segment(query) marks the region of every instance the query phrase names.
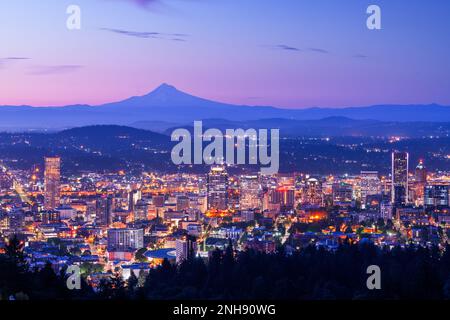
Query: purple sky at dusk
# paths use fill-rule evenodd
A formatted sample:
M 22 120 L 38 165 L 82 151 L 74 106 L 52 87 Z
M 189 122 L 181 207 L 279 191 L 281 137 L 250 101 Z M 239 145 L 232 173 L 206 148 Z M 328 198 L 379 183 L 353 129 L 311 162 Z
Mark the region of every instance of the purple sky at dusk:
M 270 105 L 288 108 L 358 106 L 377 104 L 437 104 L 450 105 L 450 1 L 434 0 L 432 5 L 420 0 L 313 0 L 69 0 L 39 0 L 2 0 L 0 4 L 0 105 L 36 105 L 98 104 L 126 99 L 131 96 L 146 94 L 162 83 L 169 83 L 181 90 L 208 99 L 245 105 Z M 366 8 L 371 4 L 379 4 L 382 10 L 382 30 L 372 31 L 366 28 Z M 66 9 L 71 3 L 81 7 L 81 30 L 67 30 L 66 25 Z

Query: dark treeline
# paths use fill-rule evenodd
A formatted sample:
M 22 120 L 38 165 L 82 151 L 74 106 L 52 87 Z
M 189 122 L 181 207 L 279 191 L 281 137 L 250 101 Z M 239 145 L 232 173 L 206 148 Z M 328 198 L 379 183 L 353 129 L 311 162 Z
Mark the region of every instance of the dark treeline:
M 450 299 L 450 246 L 442 254 L 437 247 L 430 248 L 414 247 L 387 249 L 381 249 L 371 244 L 367 243 L 358 245 L 343 244 L 334 252 L 309 247 L 290 256 L 280 252 L 274 254 L 267 254 L 251 251 L 235 253 L 230 247 L 225 252 L 215 251 L 207 264 L 201 259 L 193 259 L 185 262 L 178 267 L 166 261 L 159 267 L 151 270 L 148 275 L 132 276 L 124 283 L 119 275 L 114 275 L 108 280 L 102 280 L 96 293 L 83 281 L 81 290 L 67 290 L 64 273 L 56 275 L 49 265 L 39 271 L 26 269 L 21 256 L 21 251 L 13 244 L 8 246 L 7 253 L 0 256 L 0 291 L 3 299 L 13 296 L 17 299 L 23 298 L 36 299 L 179 299 L 287 299 L 291 300 L 334 299 Z M 369 276 L 366 272 L 368 265 L 378 265 L 381 270 L 381 290 L 367 290 L 366 281 Z

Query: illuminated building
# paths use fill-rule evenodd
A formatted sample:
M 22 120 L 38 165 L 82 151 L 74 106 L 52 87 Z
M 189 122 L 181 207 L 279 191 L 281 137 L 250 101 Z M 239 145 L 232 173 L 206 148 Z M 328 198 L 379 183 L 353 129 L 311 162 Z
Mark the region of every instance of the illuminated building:
M 367 196 L 380 194 L 381 190 L 381 186 L 377 171 L 361 171 L 360 178 L 361 202 L 363 210 L 366 206 L 367 200 Z
M 305 183 L 302 190 L 302 203 L 308 205 L 318 206 L 322 206 L 323 205 L 323 201 L 322 186 L 319 180 L 318 180 L 314 178 L 309 178 Z
M 305 213 L 305 217 L 304 221 L 310 223 L 328 219 L 328 215 L 326 211 L 327 210 L 307 210 Z
M 409 155 L 407 152 L 392 152 L 392 178 L 391 201 L 395 206 L 400 206 L 408 204 L 408 177 Z
M 96 204 L 96 212 L 97 224 L 101 226 L 107 226 L 111 224 L 113 219 L 112 215 L 113 209 L 113 198 L 110 196 L 106 197 L 103 197 L 99 199 L 97 199 Z
M 60 171 L 61 159 L 58 157 L 46 157 L 45 160 L 45 169 L 44 178 L 45 182 L 44 191 L 44 206 L 45 210 L 52 210 L 60 205 L 60 189 L 59 191 L 60 183 Z
M 239 181 L 240 197 L 239 206 L 241 210 L 255 209 L 259 209 L 261 207 L 260 194 L 260 185 L 259 180 L 257 175 L 245 176 L 241 176 Z
M 140 190 L 132 190 L 129 192 L 128 199 L 128 210 L 132 212 L 134 211 L 137 201 L 141 199 L 142 195 Z
M 415 170 L 415 182 L 414 189 L 415 193 L 414 196 L 417 205 L 423 205 L 424 203 L 424 189 L 427 183 L 427 170 L 425 166 L 424 165 L 422 160 L 420 160 Z
M 144 247 L 144 230 L 136 228 L 124 228 L 122 229 L 109 229 L 107 235 L 108 251 L 131 251 L 139 249 Z
M 50 224 L 57 223 L 61 222 L 61 218 L 60 213 L 59 211 L 52 210 L 48 210 L 46 211 L 40 212 L 40 218 L 43 224 Z
M 195 239 L 195 237 L 187 236 L 186 239 L 177 239 L 176 242 L 176 263 L 178 264 L 186 260 L 188 260 L 194 257 L 197 251 L 197 243 Z
M 148 203 L 142 199 L 137 201 L 134 207 L 134 221 L 141 221 L 148 220 Z
M 353 190 L 352 185 L 344 183 L 334 183 L 332 187 L 333 205 L 348 206 L 352 205 L 353 195 Z
M 279 205 L 280 210 L 284 212 L 284 211 L 288 211 L 293 209 L 295 202 L 295 191 L 293 188 L 283 187 L 277 187 L 279 188 L 269 190 L 269 204 L 271 205 L 275 205 L 273 204 Z
M 424 203 L 426 207 L 436 207 L 449 206 L 449 198 L 450 186 L 448 185 L 427 185 L 424 189 Z
M 223 166 L 215 166 L 211 168 L 211 169 L 207 177 L 207 206 L 208 210 L 227 210 L 228 206 L 228 174 Z

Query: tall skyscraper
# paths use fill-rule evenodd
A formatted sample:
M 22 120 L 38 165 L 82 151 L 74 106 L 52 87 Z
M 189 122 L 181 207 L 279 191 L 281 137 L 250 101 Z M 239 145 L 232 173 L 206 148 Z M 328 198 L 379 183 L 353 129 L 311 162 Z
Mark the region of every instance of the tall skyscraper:
M 244 175 L 246 176 L 241 176 L 239 181 L 240 197 L 239 205 L 241 210 L 255 209 L 259 209 L 261 206 L 260 194 L 261 190 L 259 180 L 257 175 Z
M 113 211 L 113 200 L 112 196 L 107 196 L 109 197 L 104 197 L 97 199 L 96 204 L 96 216 L 97 224 L 101 226 L 107 226 L 111 224 L 113 219 L 112 213 Z
M 307 205 L 322 206 L 323 204 L 323 198 L 322 185 L 320 181 L 314 178 L 309 178 L 304 184 L 302 188 L 301 187 L 302 193 L 302 203 Z
M 128 209 L 131 213 L 132 212 L 135 210 L 135 206 L 138 200 L 139 200 L 142 198 L 142 194 L 140 190 L 139 190 L 134 189 L 130 191 L 128 195 L 128 200 L 129 202 Z
M 424 203 L 424 189 L 427 183 L 427 170 L 425 166 L 424 165 L 423 160 L 420 160 L 415 170 L 414 192 L 414 199 L 416 203 L 416 205 L 423 205 Z
M 408 204 L 408 176 L 409 158 L 409 154 L 406 152 L 392 152 L 392 182 L 391 197 L 391 201 L 395 206 L 404 205 Z
M 361 200 L 362 209 L 366 207 L 367 197 L 367 196 L 372 195 L 376 195 L 381 193 L 381 185 L 380 180 L 378 176 L 378 172 L 376 171 L 361 171 L 360 178 Z
M 145 201 L 141 199 L 142 200 L 138 200 L 134 206 L 134 221 L 141 221 L 148 220 L 148 203 Z
M 224 166 L 213 166 L 210 171 L 207 177 L 207 206 L 208 210 L 228 210 L 228 175 Z
M 60 205 L 60 189 L 59 191 L 60 183 L 60 171 L 61 159 L 58 157 L 47 157 L 45 158 L 44 189 L 44 206 L 45 210 L 50 210 L 54 209 Z

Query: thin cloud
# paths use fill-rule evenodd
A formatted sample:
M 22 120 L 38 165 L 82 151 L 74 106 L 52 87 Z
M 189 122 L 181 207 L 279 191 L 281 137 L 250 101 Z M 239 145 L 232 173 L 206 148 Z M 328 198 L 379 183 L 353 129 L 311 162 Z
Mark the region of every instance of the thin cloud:
M 6 57 L 1 59 L 2 60 L 28 60 L 32 58 L 24 57 Z
M 122 35 L 134 37 L 147 39 L 148 38 L 158 38 L 161 34 L 157 32 L 141 32 L 124 30 L 120 29 L 106 28 L 101 28 L 101 30 L 110 32 Z
M 167 33 L 155 32 L 151 32 L 131 31 L 122 29 L 108 28 L 102 28 L 99 30 L 101 30 L 121 35 L 139 38 L 144 39 L 162 39 L 176 41 L 186 41 L 186 39 L 189 35 L 181 33 Z
M 330 53 L 329 51 L 324 49 L 318 48 L 308 48 L 308 50 L 313 52 L 326 54 Z
M 85 66 L 79 65 L 54 65 L 52 66 L 41 66 L 33 67 L 31 71 L 27 74 L 32 75 L 47 75 L 64 74 L 74 72 L 79 70 Z
M 28 60 L 32 58 L 25 57 L 13 56 L 9 56 L 11 57 L 6 57 L 0 58 L 0 69 L 5 69 L 9 64 L 14 63 L 14 61 Z
M 272 45 L 264 46 L 273 49 L 279 50 L 290 51 L 294 51 L 298 52 L 302 50 L 301 49 L 291 46 L 283 44 L 280 44 L 276 45 Z
M 282 44 L 276 44 L 278 45 L 274 45 L 264 46 L 273 49 L 288 51 L 299 52 L 309 52 L 325 54 L 331 53 L 329 51 L 321 48 L 310 47 L 308 48 L 303 48 L 295 47 L 290 45 Z
M 354 57 L 352 58 L 357 58 L 364 59 L 362 58 L 367 58 L 369 57 L 363 54 L 356 54 L 352 56 Z

